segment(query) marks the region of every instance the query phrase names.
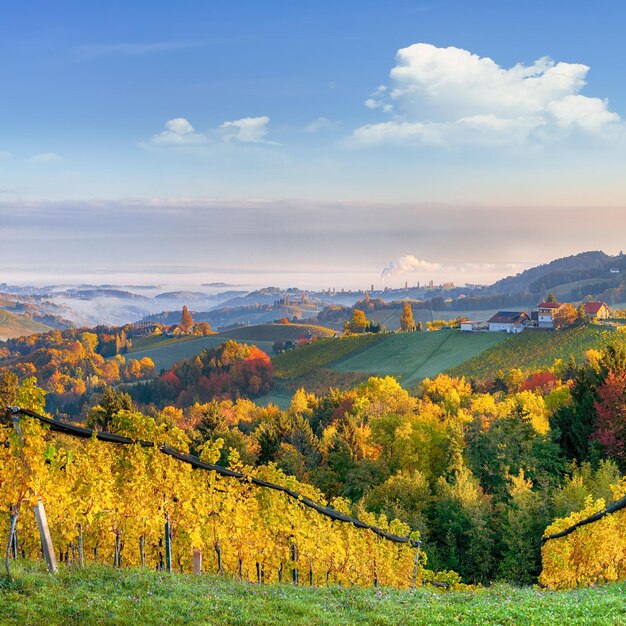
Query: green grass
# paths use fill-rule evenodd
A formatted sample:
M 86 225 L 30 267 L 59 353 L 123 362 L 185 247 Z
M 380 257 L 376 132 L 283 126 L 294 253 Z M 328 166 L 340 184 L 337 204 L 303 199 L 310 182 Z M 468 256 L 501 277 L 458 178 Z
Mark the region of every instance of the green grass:
M 201 337 L 184 337 L 176 338 L 166 337 L 161 342 L 155 341 L 152 346 L 145 349 L 138 349 L 134 344 L 132 350 L 124 356 L 128 359 L 140 359 L 147 356 L 153 360 L 157 373 L 162 369 L 168 369 L 176 363 L 182 360 L 192 358 L 204 350 L 216 347 L 228 339 L 220 334 Z M 271 355 L 273 342 L 263 341 L 246 341 L 245 343 L 253 344 Z
M 254 341 L 294 341 L 301 335 L 309 331 L 323 337 L 332 337 L 336 331 L 325 327 L 313 325 L 289 323 L 291 324 L 270 324 L 246 326 L 220 332 L 221 336 L 235 340 Z
M 50 331 L 51 327 L 22 316 L 15 314 L 0 308 L 0 342 L 10 338 L 15 338 L 38 333 L 44 333 Z
M 444 592 L 428 588 L 406 591 L 385 589 L 323 588 L 295 587 L 291 585 L 259 585 L 212 577 L 157 573 L 145 570 L 116 570 L 104 567 L 90 567 L 82 571 L 63 570 L 56 576 L 48 575 L 39 564 L 16 566 L 16 580 L 12 584 L 0 577 L 0 623 L 4 626 L 58 626 L 181 625 L 204 626 L 267 626 L 440 625 L 449 624 L 518 626 L 525 625 L 606 625 L 626 623 L 626 585 L 622 583 L 595 588 L 561 592 L 547 592 L 501 585 L 470 592 Z
M 373 375 L 390 375 L 395 377 L 405 386 L 414 385 L 424 378 L 434 376 L 467 360 L 482 352 L 499 344 L 505 339 L 505 335 L 498 333 L 465 333 L 455 330 L 443 330 L 439 331 L 390 334 L 385 335 L 382 341 L 361 352 L 332 365 L 331 368 L 343 372 L 367 372 Z
M 368 334 L 363 335 L 323 339 L 316 341 L 309 345 L 284 353 L 273 358 L 272 362 L 275 369 L 275 374 L 278 379 L 293 380 L 311 373 L 318 369 L 325 368 L 355 353 L 366 349 L 384 340 L 385 335 Z
M 573 355 L 579 363 L 583 360 L 585 352 L 591 348 L 600 349 L 620 336 L 616 331 L 605 330 L 598 326 L 588 325 L 557 331 L 551 330 L 529 329 L 517 335 L 509 335 L 504 342 L 451 369 L 449 373 L 456 376 L 464 376 L 480 378 L 488 378 L 496 376 L 500 370 L 505 371 L 515 368 L 530 370 L 550 366 L 557 357 L 566 361 Z
M 127 354 L 127 358 L 140 359 L 144 357 L 149 357 L 154 361 L 156 370 L 167 369 L 179 361 L 193 357 L 205 349 L 213 348 L 230 339 L 242 343 L 253 344 L 271 355 L 273 344 L 277 341 L 292 341 L 308 330 L 327 336 L 333 335 L 335 331 L 319 326 L 300 324 L 263 324 L 238 328 L 203 337 L 191 336 L 169 337 L 164 335 L 141 337 L 134 340 L 132 348 Z

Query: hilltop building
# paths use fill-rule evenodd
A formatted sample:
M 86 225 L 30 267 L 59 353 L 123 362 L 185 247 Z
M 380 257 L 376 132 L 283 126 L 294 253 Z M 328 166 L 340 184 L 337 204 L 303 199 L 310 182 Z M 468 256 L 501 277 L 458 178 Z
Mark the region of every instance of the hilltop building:
M 500 311 L 488 320 L 488 328 L 490 332 L 497 332 L 518 333 L 523 331 L 531 322 L 530 318 L 525 312 L 511 311 Z
M 588 302 L 584 302 L 583 305 L 586 315 L 592 320 L 599 320 L 608 319 L 612 314 L 610 307 L 603 302 L 599 301 L 590 301 Z
M 537 307 L 537 326 L 540 328 L 554 328 L 554 317 L 563 304 L 558 302 L 542 302 Z

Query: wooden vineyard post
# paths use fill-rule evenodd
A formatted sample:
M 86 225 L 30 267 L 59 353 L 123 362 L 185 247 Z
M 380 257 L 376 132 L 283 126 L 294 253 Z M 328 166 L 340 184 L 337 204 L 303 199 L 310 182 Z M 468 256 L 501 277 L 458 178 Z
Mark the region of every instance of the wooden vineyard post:
M 18 556 L 18 546 L 17 529 L 18 507 L 11 505 L 10 510 L 10 549 L 13 560 L 17 560 Z
M 202 552 L 198 548 L 194 548 L 193 553 L 193 559 L 194 563 L 193 567 L 194 575 L 201 575 L 202 571 Z
M 292 570 L 292 580 L 293 584 L 298 585 L 298 581 L 299 575 L 298 570 L 296 565 L 297 559 L 297 548 L 295 544 L 292 544 L 291 549 L 291 559 L 294 566 Z
M 79 567 L 82 568 L 84 567 L 84 548 L 83 537 L 82 524 L 78 524 L 78 536 L 77 540 L 78 546 L 78 553 Z
M 172 567 L 171 544 L 171 531 L 169 517 L 167 515 L 165 525 L 165 546 L 166 570 L 169 574 L 172 572 Z
M 140 537 L 139 544 L 140 557 L 141 567 L 145 569 L 145 536 L 143 533 Z
M 421 541 L 411 540 L 411 544 L 415 549 L 414 563 L 411 587 L 416 588 L 417 586 L 417 576 L 419 569 L 419 559 L 420 555 Z
M 58 569 L 46 515 L 43 503 L 39 497 L 37 505 L 33 507 L 41 539 L 43 554 L 46 561 L 49 572 L 53 573 L 57 573 Z

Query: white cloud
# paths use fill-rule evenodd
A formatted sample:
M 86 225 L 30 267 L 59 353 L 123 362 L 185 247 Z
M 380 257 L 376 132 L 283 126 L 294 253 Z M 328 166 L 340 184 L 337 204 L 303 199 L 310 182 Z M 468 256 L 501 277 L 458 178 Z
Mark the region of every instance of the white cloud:
M 159 147 L 173 147 L 184 148 L 204 146 L 209 144 L 239 142 L 244 143 L 259 143 L 270 144 L 274 143 L 265 139 L 268 133 L 269 116 L 262 116 L 253 118 L 245 118 L 233 121 L 224 122 L 217 128 L 210 129 L 206 132 L 198 132 L 186 118 L 181 117 L 172 119 L 166 122 L 163 131 L 153 136 L 147 144 L 141 144 L 144 146 L 149 145 Z
M 312 121 L 305 126 L 304 130 L 309 133 L 315 133 L 327 129 L 331 128 L 337 124 L 329 119 L 325 117 L 321 116 Z
M 208 137 L 200 133 L 197 133 L 192 125 L 187 119 L 180 117 L 165 122 L 165 130 L 151 138 L 151 144 L 162 146 L 183 146 L 203 144 L 208 142 Z
M 353 140 L 362 144 L 377 144 L 386 142 L 450 144 L 481 143 L 491 144 L 556 141 L 575 131 L 598 136 L 606 135 L 621 126 L 619 116 L 609 110 L 607 100 L 579 95 L 590 67 L 580 64 L 556 62 L 544 56 L 529 66 L 518 64 L 508 69 L 501 67 L 489 57 L 482 58 L 458 47 L 438 48 L 432 45 L 420 43 L 398 50 L 397 63 L 390 73 L 391 88 L 378 87 L 365 102 L 366 107 L 394 114 L 389 121 L 362 126 L 353 133 Z
M 419 271 L 435 271 L 441 268 L 440 264 L 418 259 L 413 255 L 404 255 L 395 260 L 390 262 L 383 270 L 381 274 L 382 279 L 403 274 L 408 272 Z
M 228 142 L 233 141 L 252 143 L 268 143 L 265 139 L 268 132 L 269 117 L 264 116 L 258 117 L 250 117 L 237 120 L 224 122 L 220 127 L 224 132 L 224 140 Z
M 57 154 L 53 152 L 46 152 L 48 153 L 43 153 L 32 156 L 29 160 L 31 163 L 42 164 L 47 164 L 54 163 L 62 161 L 62 157 Z

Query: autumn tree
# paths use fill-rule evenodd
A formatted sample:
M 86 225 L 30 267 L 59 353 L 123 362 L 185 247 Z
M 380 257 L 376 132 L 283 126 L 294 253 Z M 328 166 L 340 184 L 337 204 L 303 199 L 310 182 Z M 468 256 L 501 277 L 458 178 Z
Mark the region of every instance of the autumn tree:
M 185 332 L 189 332 L 191 328 L 192 328 L 194 324 L 193 319 L 188 309 L 187 305 L 184 305 L 182 312 L 180 325 L 181 329 Z
M 578 307 L 577 312 L 577 317 L 579 322 L 581 323 L 585 323 L 589 321 L 589 316 L 587 313 L 583 302 L 581 302 Z
M 197 323 L 193 325 L 194 334 L 205 336 L 209 335 L 213 333 L 211 326 L 207 321 L 202 321 Z
M 555 327 L 560 329 L 569 327 L 576 323 L 578 316 L 577 310 L 575 309 L 573 305 L 567 303 L 562 305 L 554 315 L 554 323 Z
M 354 334 L 364 333 L 368 326 L 368 321 L 364 312 L 359 309 L 355 309 L 350 319 L 345 323 L 344 328 L 344 332 Z
M 406 302 L 403 306 L 403 310 L 400 319 L 400 327 L 403 332 L 412 332 L 416 330 L 416 326 L 414 321 L 412 309 L 410 303 Z

